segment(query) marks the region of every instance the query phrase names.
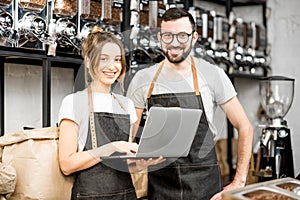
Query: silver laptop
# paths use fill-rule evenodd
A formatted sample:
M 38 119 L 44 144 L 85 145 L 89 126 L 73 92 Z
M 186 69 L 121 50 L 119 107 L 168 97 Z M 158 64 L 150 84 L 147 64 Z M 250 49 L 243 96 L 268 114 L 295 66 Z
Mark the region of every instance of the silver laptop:
M 112 158 L 155 158 L 161 156 L 167 158 L 171 158 L 186 157 L 188 154 L 190 149 L 197 130 L 201 115 L 202 115 L 202 110 L 198 109 L 189 109 L 174 107 L 151 107 L 145 122 L 145 125 L 142 132 L 137 152 L 133 155 L 116 155 L 105 157 L 109 159 Z

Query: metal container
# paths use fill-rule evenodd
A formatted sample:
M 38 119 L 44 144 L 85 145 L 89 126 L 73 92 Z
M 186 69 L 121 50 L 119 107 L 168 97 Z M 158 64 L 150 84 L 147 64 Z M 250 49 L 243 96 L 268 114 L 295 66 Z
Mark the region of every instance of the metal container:
M 61 36 L 67 36 L 68 38 L 72 38 L 76 37 L 77 33 L 77 26 L 73 23 L 67 19 L 65 18 L 61 18 L 57 21 L 56 25 L 57 23 L 56 30 L 57 34 Z
M 78 28 L 76 24 L 72 22 L 67 18 L 59 18 L 56 23 L 56 32 L 58 43 L 57 51 L 64 52 L 73 53 L 78 54 L 80 50 L 80 41 L 77 36 L 78 32 Z
M 35 44 L 30 45 L 28 44 L 38 42 L 43 42 L 45 35 L 47 27 L 46 21 L 37 14 L 34 12 L 27 12 L 18 23 L 18 32 L 20 33 L 20 37 L 19 46 L 22 47 L 26 47 L 41 48 L 39 45 L 39 47 Z M 27 45 L 29 45 L 29 46 L 25 46 Z
M 12 18 L 11 14 L 0 8 L 0 45 L 6 45 L 7 42 L 9 42 L 9 40 L 13 31 L 13 16 Z
M 0 3 L 0 45 L 3 46 L 16 47 L 18 42 L 19 36 L 18 32 L 15 30 L 16 24 L 16 19 L 14 16 L 15 5 L 15 1 L 11 0 L 1 0 Z
M 274 200 L 278 200 L 276 199 L 285 200 L 295 200 L 300 199 L 299 188 L 300 190 L 300 181 L 296 179 L 291 178 L 287 177 L 289 178 L 275 179 L 277 180 L 268 181 L 260 183 L 252 184 L 242 188 L 229 191 L 223 193 L 222 195 L 222 199 L 225 200 L 269 200 L 267 199 Z

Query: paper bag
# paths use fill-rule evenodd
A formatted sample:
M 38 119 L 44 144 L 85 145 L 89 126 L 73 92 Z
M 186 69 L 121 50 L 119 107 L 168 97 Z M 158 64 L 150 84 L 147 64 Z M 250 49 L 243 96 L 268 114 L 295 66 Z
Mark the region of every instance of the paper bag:
M 4 136 L 0 137 L 0 145 L 3 149 L 2 158 L 2 162 L 10 165 L 15 168 L 17 176 L 17 181 L 15 190 L 10 199 L 22 199 L 31 200 L 35 199 L 44 200 L 68 200 L 71 196 L 71 191 L 73 184 L 73 176 L 64 176 L 60 170 L 58 160 L 58 139 L 59 135 L 58 128 L 53 127 L 29 130 L 28 130 L 7 134 Z
M 7 196 L 14 192 L 16 184 L 16 171 L 11 165 L 3 164 L 5 163 L 0 163 L 0 195 Z
M 138 173 L 135 173 L 131 174 L 132 181 L 135 188 L 136 193 L 137 197 L 138 198 L 147 197 L 148 193 L 148 175 L 147 170 L 144 170 Z

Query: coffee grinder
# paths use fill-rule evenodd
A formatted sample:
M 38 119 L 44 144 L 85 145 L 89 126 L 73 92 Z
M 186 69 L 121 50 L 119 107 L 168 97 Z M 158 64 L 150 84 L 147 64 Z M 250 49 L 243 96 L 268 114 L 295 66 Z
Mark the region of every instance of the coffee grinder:
M 294 79 L 281 76 L 273 76 L 261 79 L 259 85 L 260 89 L 259 89 L 262 106 L 267 116 L 267 124 L 263 127 L 260 142 L 260 146 L 257 157 L 256 164 L 256 168 L 254 175 L 258 176 L 259 181 L 264 181 L 286 177 L 294 177 L 293 159 L 291 141 L 290 130 L 284 117 L 290 109 L 293 100 L 294 92 Z

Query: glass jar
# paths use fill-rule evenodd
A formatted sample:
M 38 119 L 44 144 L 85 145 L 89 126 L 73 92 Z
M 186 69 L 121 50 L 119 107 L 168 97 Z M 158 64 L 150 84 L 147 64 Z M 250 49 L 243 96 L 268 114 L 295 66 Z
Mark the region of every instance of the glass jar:
M 149 6 L 145 4 L 140 4 L 142 5 L 142 9 L 140 9 L 140 24 L 142 27 L 149 26 Z
M 40 12 L 44 9 L 47 3 L 47 1 L 45 0 L 19 0 L 19 3 L 20 7 L 26 10 Z
M 208 19 L 207 24 L 208 22 L 207 26 L 208 40 L 209 40 L 213 39 L 214 35 L 214 21 L 216 14 L 216 12 L 212 10 L 213 11 L 210 11 L 208 12 L 207 21 Z
M 201 15 L 201 22 L 200 20 L 201 24 L 201 42 L 204 43 L 208 41 L 208 10 L 207 12 L 206 10 L 202 12 Z
M 85 20 L 86 21 L 91 21 L 95 22 L 99 20 L 100 20 L 101 16 L 102 6 L 101 0 L 90 0 L 89 5 L 83 6 L 82 10 L 81 19 Z M 88 3 L 88 1 L 83 2 L 86 3 Z
M 103 14 L 102 18 L 103 22 L 109 23 L 111 21 L 112 17 L 112 1 L 110 0 L 103 0 L 102 3 L 102 14 Z
M 236 18 L 238 19 L 235 19 L 234 24 L 236 28 L 234 36 L 236 43 L 241 47 L 246 47 L 247 43 L 247 23 L 243 22 L 244 21 L 240 18 Z
M 216 30 L 215 28 L 216 36 L 216 42 L 219 44 L 227 44 L 229 40 L 229 26 L 228 19 L 222 16 L 217 16 L 215 21 L 216 25 Z
M 77 12 L 77 0 L 55 0 L 54 5 L 54 9 L 53 13 L 58 17 L 64 17 L 71 18 L 75 16 Z
M 162 2 L 164 1 L 158 1 L 158 11 L 157 22 L 157 26 L 160 27 L 161 25 L 162 20 L 162 16 L 166 10 L 166 7 L 164 3 Z
M 261 51 L 265 51 L 267 47 L 267 43 L 266 32 L 265 27 L 260 25 L 256 25 L 256 48 L 254 49 Z
M 103 0 L 101 1 L 102 3 L 101 10 L 102 14 L 101 18 L 104 23 L 110 23 L 108 24 L 114 25 L 121 24 L 122 20 L 122 7 L 123 3 L 118 1 L 108 0 Z
M 123 3 L 118 1 L 119 0 L 112 0 L 112 9 L 111 20 L 111 24 L 112 24 L 116 25 L 121 24 L 122 20 L 123 11 L 122 6 L 123 8 Z
M 12 0 L 1 0 L 0 3 L 0 7 L 9 7 L 12 2 Z

